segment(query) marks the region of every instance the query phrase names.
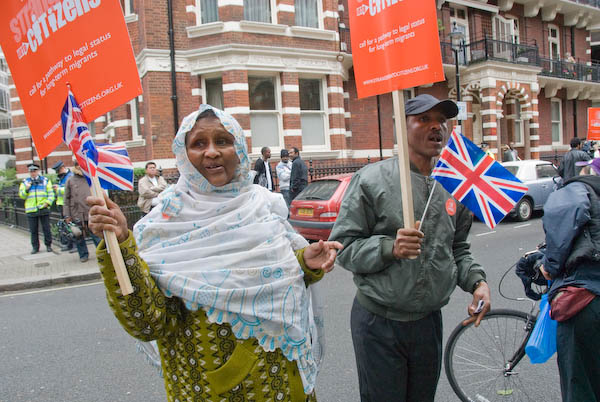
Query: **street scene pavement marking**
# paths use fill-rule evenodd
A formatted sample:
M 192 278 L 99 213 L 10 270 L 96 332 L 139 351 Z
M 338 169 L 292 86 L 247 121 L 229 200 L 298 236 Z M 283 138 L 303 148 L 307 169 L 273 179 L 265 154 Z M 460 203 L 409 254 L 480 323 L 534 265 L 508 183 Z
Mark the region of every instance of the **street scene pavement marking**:
M 69 286 L 59 287 L 47 289 L 43 289 L 32 291 L 12 293 L 8 294 L 0 295 L 0 299 L 1 298 L 26 295 L 43 293 L 76 288 L 83 287 L 98 285 L 103 283 L 101 280 L 96 282 Z
M 483 236 L 496 233 L 496 231 L 490 231 L 488 232 L 481 233 L 474 235 L 478 237 L 480 236 Z
M 528 224 L 523 224 L 513 227 L 516 229 L 529 226 L 532 224 L 530 223 L 526 223 Z

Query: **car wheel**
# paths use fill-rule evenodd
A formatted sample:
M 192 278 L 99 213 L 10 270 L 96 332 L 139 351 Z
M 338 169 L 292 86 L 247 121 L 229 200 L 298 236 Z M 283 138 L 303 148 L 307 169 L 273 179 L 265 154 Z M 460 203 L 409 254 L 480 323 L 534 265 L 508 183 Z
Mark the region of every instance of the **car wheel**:
M 530 200 L 526 198 L 522 198 L 518 204 L 517 203 L 516 212 L 517 212 L 516 217 L 518 221 L 526 221 L 530 219 L 532 214 L 532 204 Z

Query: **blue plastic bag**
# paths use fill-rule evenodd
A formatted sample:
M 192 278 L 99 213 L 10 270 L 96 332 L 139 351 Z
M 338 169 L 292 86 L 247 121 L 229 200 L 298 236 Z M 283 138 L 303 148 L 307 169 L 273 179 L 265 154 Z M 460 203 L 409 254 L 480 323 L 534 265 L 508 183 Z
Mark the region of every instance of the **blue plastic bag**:
M 543 293 L 540 304 L 540 312 L 534 328 L 525 348 L 526 353 L 533 364 L 545 363 L 556 351 L 556 338 L 557 322 L 550 317 L 550 305 L 548 302 L 548 295 Z

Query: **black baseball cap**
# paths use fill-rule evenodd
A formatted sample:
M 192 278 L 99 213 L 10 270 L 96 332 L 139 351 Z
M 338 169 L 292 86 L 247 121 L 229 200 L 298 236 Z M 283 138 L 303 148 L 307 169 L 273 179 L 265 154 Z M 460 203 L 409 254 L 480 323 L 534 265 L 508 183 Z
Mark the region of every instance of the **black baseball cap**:
M 52 167 L 53 170 L 58 171 L 58 169 L 60 169 L 63 165 L 64 167 L 64 163 L 61 161 L 59 161 L 55 163 Z
M 280 157 L 289 157 L 289 153 L 287 149 L 281 149 L 280 153 Z
M 440 100 L 429 94 L 422 94 L 408 100 L 405 104 L 405 115 L 417 115 L 429 111 L 435 107 L 439 107 L 446 118 L 451 119 L 458 115 L 458 108 L 454 101 L 448 99 L 444 100 Z

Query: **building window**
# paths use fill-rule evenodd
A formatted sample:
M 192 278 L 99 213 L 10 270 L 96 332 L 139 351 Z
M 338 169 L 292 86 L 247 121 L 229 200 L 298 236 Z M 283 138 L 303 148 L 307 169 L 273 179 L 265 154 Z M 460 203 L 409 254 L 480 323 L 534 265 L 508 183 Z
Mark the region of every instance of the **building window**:
M 0 139 L 0 154 L 7 155 L 14 155 L 14 143 L 12 138 L 2 138 L 4 139 Z
M 0 58 L 0 72 L 4 72 L 8 73 L 8 66 L 6 60 L 2 58 Z
M 224 110 L 223 90 L 222 83 L 222 78 L 214 78 L 212 79 L 205 79 L 205 89 L 206 99 L 204 99 L 204 102 L 218 109 Z
M 301 116 L 302 142 L 303 146 L 319 146 L 321 147 L 326 145 L 325 126 L 325 120 L 326 116 L 323 108 L 322 89 L 323 81 L 320 79 L 299 79 L 299 92 Z
M 319 28 L 319 15 L 318 10 L 319 0 L 295 0 L 295 25 L 300 26 L 315 28 Z
M 201 20 L 201 24 L 205 24 L 213 22 L 219 21 L 218 4 L 217 0 L 197 0 L 197 5 L 199 5 L 200 9 Z
M 121 0 L 121 5 L 125 16 L 134 14 L 134 0 Z
M 250 118 L 252 137 L 252 146 L 254 150 L 265 146 L 279 148 L 280 146 L 280 129 L 278 104 L 279 104 L 276 94 L 276 81 L 274 77 L 255 77 L 249 76 L 248 79 L 250 110 Z
M 521 117 L 521 107 L 519 101 L 517 100 L 514 105 L 515 109 L 513 130 L 513 141 L 515 144 L 522 145 L 523 143 L 523 123 Z
M 0 130 L 9 129 L 11 128 L 11 121 L 10 117 L 6 116 L 0 116 Z
M 560 99 L 552 99 L 551 102 L 552 136 L 552 144 L 562 144 L 562 107 Z
M 9 95 L 8 92 L 3 89 L 0 89 L 0 111 L 7 112 L 9 111 L 10 101 Z
M 548 31 L 549 55 L 551 59 L 556 60 L 560 59 L 560 42 L 559 31 L 558 27 L 553 25 L 548 25 Z
M 269 23 L 272 21 L 271 14 L 271 0 L 244 0 L 243 4 L 244 8 L 244 20 L 251 21 Z
M 137 140 L 141 139 L 141 127 L 140 120 L 139 105 L 139 101 L 137 97 L 129 102 L 130 116 L 131 125 L 132 129 L 132 140 Z

